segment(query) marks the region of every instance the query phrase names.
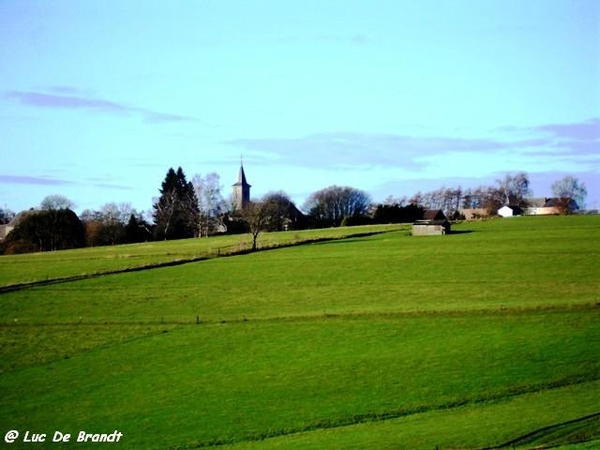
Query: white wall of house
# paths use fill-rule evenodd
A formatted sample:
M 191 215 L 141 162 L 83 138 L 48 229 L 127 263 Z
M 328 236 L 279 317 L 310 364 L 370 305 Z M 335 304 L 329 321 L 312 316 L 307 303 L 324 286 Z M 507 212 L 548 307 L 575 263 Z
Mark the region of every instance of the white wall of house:
M 502 217 L 511 217 L 514 215 L 513 210 L 513 209 L 508 206 L 504 206 L 498 210 L 498 215 Z
M 560 213 L 560 212 L 559 208 L 553 207 L 532 207 L 526 209 L 526 214 L 529 215 L 555 215 Z

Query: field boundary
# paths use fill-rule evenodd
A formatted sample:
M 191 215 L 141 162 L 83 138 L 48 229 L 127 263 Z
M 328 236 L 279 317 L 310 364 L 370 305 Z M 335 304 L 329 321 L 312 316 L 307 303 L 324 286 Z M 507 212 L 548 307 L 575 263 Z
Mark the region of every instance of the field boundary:
M 334 429 L 348 427 L 364 423 L 380 422 L 408 417 L 413 415 L 439 411 L 446 411 L 469 406 L 506 401 L 519 396 L 545 391 L 549 391 L 592 382 L 600 381 L 600 373 L 594 376 L 584 377 L 569 377 L 552 382 L 527 386 L 517 387 L 494 394 L 468 399 L 461 399 L 434 405 L 423 405 L 411 408 L 386 411 L 357 414 L 333 421 L 329 420 L 324 420 L 293 429 L 270 430 L 264 433 L 254 434 L 232 438 L 218 438 L 206 441 L 193 442 L 180 446 L 172 447 L 176 450 L 220 447 L 248 442 L 255 442 L 275 438 L 327 429 Z M 533 435 L 547 429 L 558 427 L 600 416 L 600 412 L 571 421 L 553 425 L 536 430 L 518 438 L 522 440 L 524 436 Z M 495 447 L 487 447 L 481 450 L 498 450 L 512 446 L 515 439 Z
M 331 313 L 325 312 L 317 314 L 263 317 L 257 317 L 217 318 L 205 319 L 198 315 L 183 316 L 177 319 L 157 316 L 146 320 L 125 320 L 121 321 L 105 317 L 99 317 L 96 321 L 88 320 L 67 321 L 63 322 L 28 322 L 23 320 L 16 322 L 0 322 L 0 327 L 11 328 L 34 327 L 87 326 L 118 326 L 141 325 L 186 327 L 251 324 L 272 323 L 296 323 L 355 320 L 388 319 L 393 320 L 411 318 L 421 318 L 434 316 L 453 317 L 459 318 L 477 316 L 507 316 L 517 314 L 555 313 L 559 314 L 578 311 L 593 311 L 600 310 L 600 303 L 590 303 L 554 305 L 489 309 L 468 309 L 403 311 L 385 312 L 378 311 L 354 313 Z
M 392 232 L 398 230 L 383 230 L 379 231 L 370 231 L 355 233 L 339 237 L 332 237 L 310 238 L 303 240 L 267 245 L 253 250 L 250 248 L 239 248 L 236 250 L 227 250 L 235 246 L 227 246 L 222 248 L 218 248 L 211 252 L 194 257 L 141 265 L 137 266 L 69 276 L 65 277 L 58 277 L 46 279 L 0 286 L 0 295 L 6 293 L 37 287 L 41 287 L 56 284 L 72 282 L 112 275 L 130 273 L 176 266 L 205 261 L 217 258 L 245 255 L 253 253 L 312 244 L 346 240 L 356 238 L 362 238 Z
M 483 448 L 482 450 L 498 450 L 500 449 L 530 444 L 531 442 L 543 437 L 554 432 L 570 426 L 586 422 L 592 420 L 600 418 L 600 411 L 586 416 L 540 428 L 523 435 L 497 446 Z M 578 442 L 586 442 L 585 440 Z M 596 437 L 591 438 L 596 440 Z

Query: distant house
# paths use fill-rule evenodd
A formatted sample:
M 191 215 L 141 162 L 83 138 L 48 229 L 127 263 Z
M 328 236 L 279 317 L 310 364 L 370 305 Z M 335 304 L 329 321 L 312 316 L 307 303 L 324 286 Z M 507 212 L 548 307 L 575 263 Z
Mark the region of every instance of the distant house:
M 489 217 L 489 213 L 487 209 L 483 208 L 470 208 L 468 209 L 464 209 L 460 212 L 462 216 L 463 216 L 465 220 L 474 220 L 478 219 L 487 218 Z
M 523 210 L 520 207 L 516 206 L 508 206 L 506 205 L 504 206 L 498 210 L 498 215 L 501 217 L 508 217 L 519 216 L 523 214 Z
M 30 209 L 32 210 L 25 210 L 17 214 L 9 223 L 4 225 L 0 225 L 0 242 L 6 239 L 9 233 L 14 229 L 25 219 L 30 216 L 38 213 L 38 210 Z
M 579 210 L 579 206 L 575 200 L 568 198 L 563 199 L 559 198 L 544 198 L 540 199 L 532 199 L 528 201 L 529 205 L 525 212 L 528 215 L 555 215 L 573 212 Z
M 451 228 L 450 224 L 442 210 L 425 210 L 422 220 L 418 220 L 413 223 L 412 232 L 413 236 L 430 236 L 443 235 L 451 232 Z

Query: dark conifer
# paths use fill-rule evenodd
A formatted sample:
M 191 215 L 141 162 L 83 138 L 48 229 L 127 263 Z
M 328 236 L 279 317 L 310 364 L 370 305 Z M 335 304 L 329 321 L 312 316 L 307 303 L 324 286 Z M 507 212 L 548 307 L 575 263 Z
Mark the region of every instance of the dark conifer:
M 155 235 L 155 239 L 178 239 L 194 237 L 198 235 L 199 215 L 199 210 L 198 201 L 192 183 L 187 181 L 184 172 L 180 166 L 176 173 L 173 167 L 169 169 L 160 189 L 160 196 L 154 205 Z

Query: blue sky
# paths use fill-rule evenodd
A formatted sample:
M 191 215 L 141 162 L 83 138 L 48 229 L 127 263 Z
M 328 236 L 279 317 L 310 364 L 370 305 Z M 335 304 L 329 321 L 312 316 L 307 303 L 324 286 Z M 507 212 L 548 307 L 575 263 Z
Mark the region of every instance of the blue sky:
M 63 194 L 75 202 L 77 211 L 111 202 L 131 202 L 138 210 L 149 210 L 168 168 L 182 166 L 187 176 L 218 172 L 226 197 L 237 177 L 241 154 L 254 199 L 273 190 L 285 190 L 300 206 L 311 192 L 333 184 L 352 186 L 369 192 L 376 201 L 449 186 L 473 187 L 492 184 L 507 173 L 528 172 L 535 196 L 549 196 L 551 183 L 569 174 L 577 177 L 588 186 L 587 207 L 600 207 L 600 3 L 594 0 L 544 1 L 377 1 L 151 1 L 93 0 L 19 1 L 1 0 L 0 11 L 0 205 L 16 211 L 38 205 L 47 194 Z

